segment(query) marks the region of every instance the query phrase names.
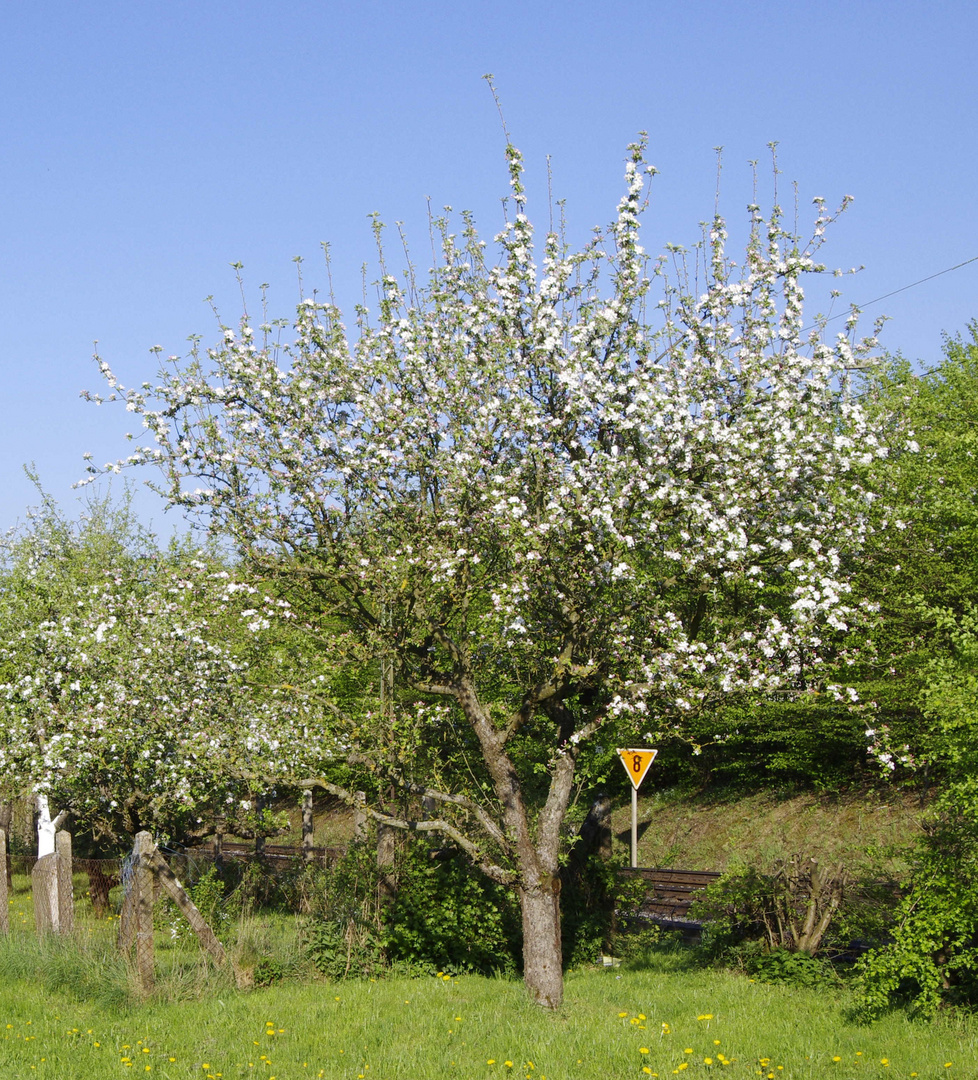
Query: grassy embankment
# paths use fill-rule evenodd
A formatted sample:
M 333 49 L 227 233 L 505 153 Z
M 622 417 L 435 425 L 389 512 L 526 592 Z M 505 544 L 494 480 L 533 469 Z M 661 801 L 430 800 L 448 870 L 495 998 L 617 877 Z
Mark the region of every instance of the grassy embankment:
M 739 864 L 764 869 L 776 860 L 797 854 L 829 863 L 842 863 L 854 870 L 868 866 L 898 878 L 905 868 L 908 851 L 918 836 L 925 809 L 919 794 L 889 788 L 832 796 L 805 793 L 785 796 L 777 793 L 714 799 L 684 797 L 673 792 L 649 793 L 639 803 L 639 865 L 722 871 Z M 616 842 L 628 848 L 631 810 L 623 805 L 612 814 Z
M 850 1019 L 848 990 L 841 985 L 817 991 L 752 983 L 744 977 L 690 966 L 688 952 L 665 949 L 617 969 L 570 972 L 565 1007 L 554 1017 L 528 1004 L 519 982 L 471 977 L 342 982 L 290 981 L 242 994 L 228 976 L 210 968 L 190 941 L 166 948 L 165 931 L 158 935 L 158 995 L 152 1002 L 136 1004 L 130 974 L 111 946 L 113 924 L 79 919 L 78 943 L 66 950 L 53 941 L 42 948 L 33 938 L 26 891 L 17 893 L 12 908 L 12 934 L 0 947 L 0 1077 L 96 1078 L 137 1073 L 170 1078 L 295 1077 L 427 1080 L 436 1077 L 610 1078 L 722 1073 L 732 1077 L 807 1078 L 978 1076 L 978 1022 L 966 1017 L 944 1017 L 934 1024 L 911 1023 L 899 1013 L 866 1027 Z M 918 800 L 893 795 L 835 799 L 755 797 L 725 802 L 678 800 L 665 793 L 642 800 L 641 863 L 719 870 L 739 861 L 759 865 L 796 852 L 855 865 L 869 859 L 899 871 L 897 850 L 916 834 L 921 811 Z M 238 936 L 258 942 L 274 929 L 256 920 Z M 614 814 L 619 842 L 627 842 L 628 806 Z M 324 822 L 331 843 L 342 838 L 343 822 Z
M 475 977 L 407 979 L 329 983 L 291 982 L 242 994 L 216 973 L 205 991 L 180 978 L 161 984 L 163 999 L 137 1006 L 126 1000 L 126 974 L 115 959 L 91 947 L 86 957 L 51 949 L 44 956 L 27 936 L 15 935 L 0 947 L 0 1071 L 2 1078 L 42 1077 L 52 1080 L 82 1080 L 139 1074 L 169 1078 L 349 1078 L 353 1080 L 520 1077 L 585 1080 L 719 1074 L 741 1078 L 851 1078 L 973 1077 L 978 1069 L 978 1025 L 971 1019 L 946 1017 L 933 1024 L 915 1024 L 898 1014 L 866 1027 L 847 1019 L 845 990 L 829 993 L 752 983 L 740 976 L 688 967 L 688 952 L 663 950 L 621 969 L 592 969 L 568 974 L 565 1006 L 553 1016 L 529 1004 L 519 982 Z

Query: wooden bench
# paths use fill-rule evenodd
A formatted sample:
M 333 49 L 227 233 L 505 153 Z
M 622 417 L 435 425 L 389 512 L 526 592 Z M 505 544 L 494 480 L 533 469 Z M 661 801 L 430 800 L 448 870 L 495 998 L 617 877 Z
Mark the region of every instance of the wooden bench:
M 691 906 L 701 895 L 709 885 L 720 878 L 721 873 L 713 871 L 693 871 L 678 869 L 640 868 L 625 868 L 618 872 L 624 880 L 640 879 L 647 884 L 648 890 L 636 913 L 639 917 L 667 928 L 699 930 L 702 926 L 698 921 L 689 917 L 688 913 Z

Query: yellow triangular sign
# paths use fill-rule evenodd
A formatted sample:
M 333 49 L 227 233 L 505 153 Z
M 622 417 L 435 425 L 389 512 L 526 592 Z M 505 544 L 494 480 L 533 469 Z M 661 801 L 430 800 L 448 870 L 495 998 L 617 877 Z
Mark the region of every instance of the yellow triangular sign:
M 626 749 L 620 748 L 616 750 L 620 757 L 633 786 L 637 790 L 657 754 L 657 749 Z

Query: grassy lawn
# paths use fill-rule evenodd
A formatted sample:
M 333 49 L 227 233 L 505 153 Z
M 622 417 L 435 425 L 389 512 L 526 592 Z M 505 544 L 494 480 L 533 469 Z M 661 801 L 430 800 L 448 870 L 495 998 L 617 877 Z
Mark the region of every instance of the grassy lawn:
M 39 949 L 31 938 L 16 933 L 0 949 L 0 1077 L 99 1078 L 140 1074 L 168 1078 L 344 1078 L 368 1080 L 520 1077 L 585 1080 L 672 1075 L 781 1078 L 973 1077 L 978 1075 L 978 1022 L 947 1016 L 934 1023 L 913 1023 L 897 1013 L 868 1027 L 847 1020 L 845 989 L 818 992 L 752 983 L 742 977 L 690 967 L 685 951 L 663 949 L 628 967 L 579 971 L 568 974 L 565 1006 L 554 1016 L 528 1004 L 520 982 L 471 976 L 330 983 L 291 981 L 241 994 L 222 974 L 211 972 L 206 980 L 171 974 L 161 980 L 161 999 L 138 1005 L 128 995 L 126 970 L 112 954 L 97 947 Z

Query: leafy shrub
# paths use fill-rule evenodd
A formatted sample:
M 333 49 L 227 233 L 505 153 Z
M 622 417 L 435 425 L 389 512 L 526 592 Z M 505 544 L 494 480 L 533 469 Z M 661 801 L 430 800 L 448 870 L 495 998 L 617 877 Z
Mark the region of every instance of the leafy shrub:
M 840 869 L 832 873 L 823 873 L 814 861 L 796 858 L 778 863 L 770 874 L 748 867 L 737 868 L 710 886 L 704 898 L 694 903 L 690 914 L 707 924 L 700 952 L 709 960 L 738 968 L 761 980 L 811 986 L 831 976 L 835 970 L 830 961 L 851 961 L 871 943 L 882 941 L 892 926 L 898 897 L 892 883 L 878 880 L 853 881 Z
M 309 960 L 321 975 L 330 979 L 343 979 L 349 976 L 360 977 L 380 973 L 386 964 L 382 938 L 376 927 L 361 918 L 351 916 L 344 920 L 326 919 L 312 921 L 305 927 L 304 936 L 305 951 Z
M 638 878 L 622 879 L 617 872 L 625 864 L 622 858 L 606 860 L 592 854 L 581 860 L 572 860 L 564 874 L 561 898 L 563 959 L 565 966 L 572 967 L 596 961 L 602 953 L 620 954 L 619 939 L 629 916 L 645 896 L 646 884 Z
M 975 835 L 976 822 L 974 813 L 953 813 L 946 806 L 943 814 L 930 823 L 909 885 L 896 913 L 896 921 L 891 940 L 862 959 L 858 965 L 862 1012 L 876 1016 L 895 1004 L 908 1004 L 914 1014 L 929 1015 L 945 1002 L 973 1007 L 978 1003 L 978 840 Z
M 403 852 L 396 869 L 396 899 L 385 914 L 387 955 L 391 961 L 454 972 L 474 972 L 484 974 L 516 971 L 520 952 L 520 915 L 515 899 L 509 891 L 484 877 L 459 853 L 433 850 L 429 843 L 415 841 Z
M 803 951 L 792 951 L 782 948 L 745 950 L 742 957 L 743 967 L 748 974 L 760 981 L 772 983 L 784 983 L 795 986 L 814 987 L 833 980 L 835 976 L 834 970 L 829 962 Z
M 306 956 L 320 974 L 332 979 L 376 974 L 386 962 L 379 898 L 379 877 L 376 865 L 376 851 L 366 844 L 354 843 L 332 864 L 323 870 L 317 888 L 306 891 L 311 913 L 303 928 L 303 942 Z

